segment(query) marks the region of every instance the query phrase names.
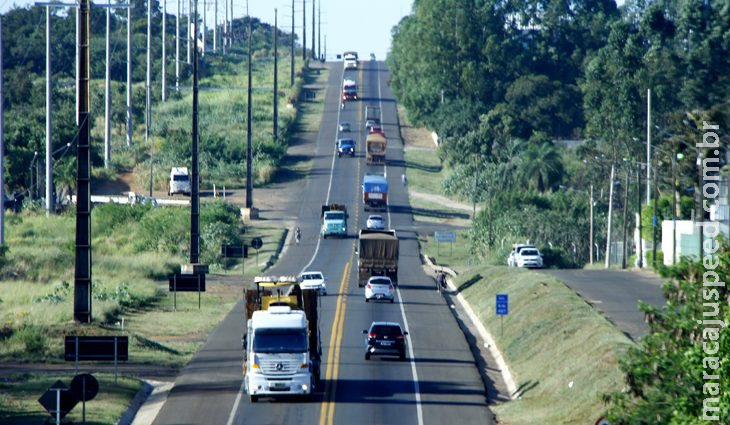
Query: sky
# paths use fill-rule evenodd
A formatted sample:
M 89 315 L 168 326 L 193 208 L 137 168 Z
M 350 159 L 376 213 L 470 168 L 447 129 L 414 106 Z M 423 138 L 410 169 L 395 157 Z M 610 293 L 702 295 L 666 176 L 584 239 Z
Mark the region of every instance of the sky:
M 411 12 L 413 0 L 321 0 L 321 41 L 324 54 L 326 37 L 327 60 L 335 60 L 336 54 L 351 50 L 358 51 L 360 58 L 369 58 L 370 53 L 374 53 L 379 60 L 384 59 L 391 43 L 391 29 L 405 16 Z M 249 0 L 250 15 L 270 24 L 274 23 L 274 8 L 278 9 L 279 27 L 288 33 L 291 29 L 291 0 Z M 0 13 L 4 13 L 14 6 L 24 7 L 34 4 L 34 0 L 0 0 Z M 301 43 L 302 37 L 302 0 L 295 0 L 295 29 Z M 307 46 L 311 46 L 312 0 L 306 0 L 306 8 Z M 246 0 L 233 0 L 234 18 L 245 16 Z M 209 26 L 213 26 L 214 0 L 205 0 L 207 5 L 206 17 Z M 174 14 L 177 9 L 177 0 L 167 0 L 168 14 Z M 224 20 L 223 0 L 219 0 L 218 8 L 219 24 Z M 203 0 L 198 0 L 198 7 L 202 8 Z M 317 0 L 317 7 L 320 7 L 320 0 Z

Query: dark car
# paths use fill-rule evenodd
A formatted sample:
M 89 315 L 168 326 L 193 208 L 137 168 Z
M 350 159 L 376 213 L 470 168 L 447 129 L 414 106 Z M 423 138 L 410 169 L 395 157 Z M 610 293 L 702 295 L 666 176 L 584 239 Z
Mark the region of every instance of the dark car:
M 343 155 L 349 155 L 354 158 L 355 152 L 355 143 L 353 139 L 339 139 L 337 143 L 337 153 L 339 158 Z
M 409 332 L 404 332 L 399 324 L 394 322 L 373 322 L 368 330 L 363 330 L 363 334 L 367 334 L 366 341 L 366 348 L 365 359 L 369 360 L 372 355 L 397 355 L 402 362 L 406 359 L 406 336 Z

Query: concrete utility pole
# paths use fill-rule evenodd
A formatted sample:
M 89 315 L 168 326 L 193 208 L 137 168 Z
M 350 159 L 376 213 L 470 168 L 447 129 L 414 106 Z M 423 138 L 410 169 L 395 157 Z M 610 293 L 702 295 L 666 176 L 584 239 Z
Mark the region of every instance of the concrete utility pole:
M 175 71 L 176 75 L 175 82 L 175 86 L 176 92 L 179 91 L 179 65 L 180 59 L 179 61 L 180 45 L 180 31 L 179 24 L 180 26 L 181 4 L 181 0 L 177 0 L 176 28 L 176 33 L 175 37 L 176 41 L 176 62 Z
M 316 22 L 315 21 L 316 14 L 315 16 L 316 8 L 315 10 L 316 4 L 316 0 L 312 0 L 312 29 L 311 52 L 310 56 L 312 60 L 314 60 L 316 51 L 315 48 Z
M 247 99 L 247 144 L 246 197 L 245 204 L 248 209 L 253 208 L 253 196 L 252 157 L 252 73 L 252 45 L 251 41 L 252 37 L 252 28 L 250 16 L 248 12 L 248 0 L 246 13 L 248 24 L 248 76 Z
M 203 57 L 205 56 L 206 48 L 207 25 L 207 7 L 206 0 L 203 0 L 203 9 L 202 32 L 202 53 L 201 53 Z
M 303 29 L 302 33 L 303 37 L 302 48 L 302 57 L 303 61 L 306 61 L 306 44 L 307 46 L 306 39 L 306 0 L 303 0 L 303 11 L 302 15 Z
M 230 13 L 229 32 L 230 36 L 229 45 L 233 46 L 232 45 L 233 40 L 234 36 L 233 31 L 233 0 L 230 0 Z
M 162 101 L 165 102 L 166 100 L 166 36 L 166 4 L 167 0 L 162 0 L 163 6 L 162 29 L 162 67 L 161 90 L 162 88 L 161 97 Z
M 223 37 L 223 53 L 225 56 L 229 37 L 228 30 L 228 0 L 224 0 L 224 14 Z
M 126 117 L 127 125 L 127 147 L 132 145 L 133 132 L 132 103 L 132 52 L 131 46 L 132 38 L 132 32 L 131 28 L 132 24 L 132 8 L 131 5 L 127 9 L 127 66 L 126 109 L 127 113 Z
M 593 209 L 594 205 L 593 192 L 593 185 L 590 185 L 590 196 L 589 203 L 590 201 L 589 210 L 589 224 L 590 228 L 589 233 L 589 261 L 592 265 L 594 261 L 593 244 L 594 237 L 593 218 Z
M 278 53 L 277 49 L 278 39 L 278 11 L 279 10 L 275 9 L 274 41 L 274 84 L 273 107 L 273 135 L 274 141 L 278 141 Z
M 326 61 L 327 55 L 327 35 L 325 35 L 324 38 L 324 55 L 322 59 L 324 61 Z
M 75 9 L 75 26 L 76 31 L 75 38 L 75 55 L 76 53 L 75 62 L 75 77 L 79 75 L 79 48 L 80 20 L 79 9 L 77 6 Z M 76 105 L 76 109 L 78 112 L 79 104 L 79 85 L 78 80 L 76 77 L 75 80 L 76 100 L 75 98 Z M 76 125 L 79 126 L 78 118 L 78 114 L 76 117 Z
M 647 168 L 647 172 L 646 177 L 647 183 L 646 198 L 646 202 L 648 206 L 651 201 L 651 89 L 647 89 L 647 156 L 646 160 Z
M 107 8 L 106 11 L 106 55 L 105 78 L 105 121 L 104 132 L 105 136 L 104 161 L 104 168 L 108 169 L 110 165 L 111 159 L 111 106 L 110 69 L 111 58 L 110 37 L 111 15 L 111 8 Z
M 53 210 L 52 184 L 53 180 L 52 175 L 52 126 L 51 120 L 52 116 L 51 87 L 51 71 L 50 48 L 50 27 L 51 23 L 50 16 L 50 6 L 46 6 L 46 73 L 47 77 L 46 82 L 46 189 L 45 193 L 46 205 L 46 213 L 48 217 Z
M 213 53 L 217 53 L 218 41 L 218 0 L 213 0 Z
M 317 58 L 321 60 L 321 52 L 322 54 L 321 47 L 321 0 L 318 4 L 318 28 L 317 32 L 318 36 L 317 43 Z
M 4 176 L 4 123 L 3 119 L 4 115 L 4 110 L 3 106 L 4 102 L 3 87 L 3 69 L 2 30 L 2 18 L 0 15 L 0 200 L 3 204 L 0 208 L 0 248 L 5 244 L 4 223 L 4 201 L 5 197 L 4 184 L 5 181 Z
M 188 18 L 186 35 L 187 41 L 187 63 L 191 65 L 191 43 L 192 35 L 191 37 L 192 31 L 192 20 L 194 19 L 192 15 L 192 0 L 188 0 Z
M 199 144 L 198 121 L 198 53 L 197 44 L 193 56 L 193 83 L 192 128 L 192 147 L 191 176 L 191 229 L 190 252 L 190 263 L 195 264 L 199 262 L 199 239 L 200 235 L 199 226 L 199 189 L 198 152 Z M 194 4 L 195 16 L 197 16 L 197 0 L 194 0 Z M 196 37 L 198 29 L 196 20 L 194 26 Z
M 147 40 L 146 63 L 146 109 L 145 116 L 146 114 L 145 127 L 145 141 L 149 142 L 150 123 L 151 115 L 151 63 L 151 0 L 147 0 Z
M 610 264 L 611 230 L 612 208 L 613 198 L 614 176 L 615 166 L 613 162 L 612 162 L 610 174 L 609 201 L 608 209 L 607 226 L 606 248 L 605 253 L 606 256 L 605 261 L 605 268 L 608 269 Z
M 294 78 L 295 56 L 295 5 L 294 0 L 292 0 L 291 7 L 291 46 L 290 81 L 290 86 L 293 87 L 294 83 Z

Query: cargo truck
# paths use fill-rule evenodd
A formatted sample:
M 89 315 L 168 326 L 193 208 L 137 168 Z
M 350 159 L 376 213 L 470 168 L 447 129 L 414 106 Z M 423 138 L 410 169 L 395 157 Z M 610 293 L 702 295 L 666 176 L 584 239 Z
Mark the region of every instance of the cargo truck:
M 374 230 L 362 229 L 359 234 L 358 257 L 358 286 L 363 287 L 371 276 L 386 276 L 390 278 L 394 285 L 397 285 L 398 277 L 399 242 L 395 230 Z
M 386 176 L 382 174 L 378 174 L 366 173 L 363 178 L 362 188 L 363 192 L 363 202 L 365 211 L 374 210 L 387 210 L 387 204 L 388 200 L 387 196 L 388 192 L 388 186 Z
M 358 57 L 357 52 L 352 51 L 348 51 L 343 53 L 344 64 L 344 68 L 347 69 L 357 69 L 358 65 Z
M 301 289 L 295 276 L 273 277 L 261 276 L 254 279 L 254 288 L 245 291 L 246 308 L 245 333 L 242 337 L 244 352 L 243 370 L 244 382 L 244 389 L 253 403 L 263 396 L 310 395 L 321 386 L 320 376 L 321 364 L 321 347 L 318 320 L 318 294 L 316 289 Z
M 332 204 L 330 205 L 322 205 L 321 222 L 321 236 L 325 239 L 329 236 L 333 236 L 347 237 L 347 223 L 348 215 L 346 206 L 339 204 Z
M 366 165 L 384 165 L 386 161 L 387 138 L 385 136 L 382 132 L 370 132 L 366 139 Z
M 357 85 L 355 81 L 348 79 L 343 80 L 342 95 L 342 101 L 349 101 L 358 99 L 357 92 Z

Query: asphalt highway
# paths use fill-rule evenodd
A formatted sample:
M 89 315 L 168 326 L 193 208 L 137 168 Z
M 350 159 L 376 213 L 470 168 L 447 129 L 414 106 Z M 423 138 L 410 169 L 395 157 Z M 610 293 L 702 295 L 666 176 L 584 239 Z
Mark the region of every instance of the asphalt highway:
M 312 144 L 313 166 L 303 190 L 299 192 L 298 224 L 302 231 L 302 244 L 289 248 L 274 268 L 267 273 L 273 275 L 296 274 L 305 269 L 322 271 L 328 279 L 328 296 L 322 298 L 320 311 L 324 390 L 309 400 L 261 398 L 257 403 L 250 403 L 247 395 L 242 392 L 242 365 L 241 335 L 244 325 L 243 303 L 239 302 L 225 319 L 209 336 L 206 342 L 177 379 L 174 387 L 154 424 L 298 424 L 345 424 L 349 425 L 402 424 L 494 424 L 493 415 L 487 406 L 485 390 L 466 340 L 443 298 L 435 290 L 434 281 L 423 272 L 406 190 L 400 178 L 403 173 L 403 145 L 398 132 L 395 100 L 387 84 L 389 75 L 384 62 L 361 61 L 359 69 L 344 71 L 341 63 L 329 63 L 329 80 L 325 96 L 325 107 L 317 141 Z M 389 186 L 389 212 L 384 214 L 387 227 L 396 229 L 400 239 L 399 284 L 396 303 L 364 302 L 364 289 L 357 286 L 357 258 L 354 251 L 358 230 L 364 227 L 367 216 L 362 207 L 361 181 L 365 172 L 386 172 Z M 394 357 L 374 357 L 366 362 L 363 330 L 374 320 L 397 321 L 409 331 L 407 361 L 401 362 Z M 388 139 L 386 166 L 365 166 L 365 105 L 381 106 L 383 128 Z M 318 235 L 321 204 L 346 204 L 350 217 L 347 238 L 321 240 Z M 339 91 L 344 78 L 356 80 L 361 100 L 347 103 L 344 109 L 340 108 Z M 337 158 L 335 144 L 337 137 L 350 137 L 356 140 L 357 156 Z M 352 132 L 338 136 L 339 121 L 351 122 Z

